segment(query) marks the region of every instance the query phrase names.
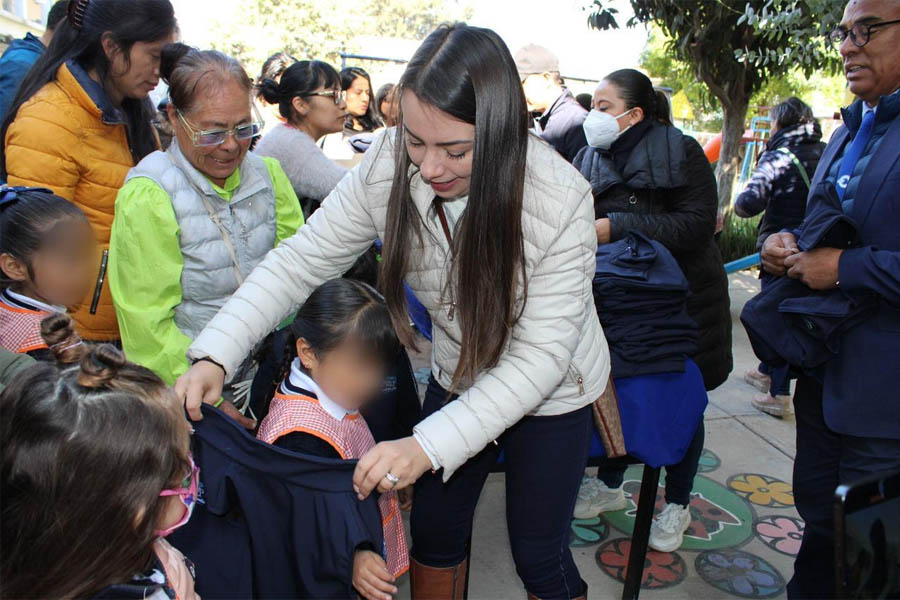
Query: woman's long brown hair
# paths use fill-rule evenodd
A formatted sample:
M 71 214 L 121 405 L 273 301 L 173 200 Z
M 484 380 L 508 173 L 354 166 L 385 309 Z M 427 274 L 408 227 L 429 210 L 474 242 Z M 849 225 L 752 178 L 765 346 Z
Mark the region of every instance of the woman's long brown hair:
M 526 290 L 522 211 L 528 132 L 525 100 L 515 64 L 505 44 L 494 31 L 458 24 L 441 26 L 428 36 L 411 60 L 399 84 L 399 94 L 407 90 L 447 114 L 475 126 L 473 165 L 467 204 L 453 240 L 455 258 L 447 286 L 452 289 L 462 333 L 461 350 L 450 391 L 455 390 L 462 382 L 473 383 L 478 373 L 497 364 L 526 300 L 516 298 L 519 284 Z M 406 147 L 401 111 L 395 142 L 396 168 L 388 208 L 380 284 L 400 339 L 407 345 L 415 347 L 415 337 L 409 321 L 402 283 L 410 267 L 410 255 L 414 240 L 421 243 L 422 223 L 410 195 L 411 163 Z
M 189 472 L 189 433 L 180 403 L 163 381 L 148 369 L 127 362 L 123 354 L 110 345 L 88 347 L 74 334 L 70 318 L 60 314 L 46 319 L 41 329 L 59 364 L 41 363 L 21 373 L 0 395 L 0 491 L 3 497 L 0 512 L 0 598 L 74 598 L 91 596 L 110 585 L 127 582 L 150 566 L 159 520 L 166 501 L 158 495 Z

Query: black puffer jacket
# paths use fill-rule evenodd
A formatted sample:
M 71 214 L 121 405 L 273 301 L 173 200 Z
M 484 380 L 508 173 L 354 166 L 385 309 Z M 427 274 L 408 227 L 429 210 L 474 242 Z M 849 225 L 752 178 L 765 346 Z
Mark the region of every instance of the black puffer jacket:
M 808 181 L 812 179 L 825 147 L 820 126 L 816 121 L 794 125 L 780 130 L 768 141 L 765 152 L 761 155 L 751 178 L 744 190 L 735 201 L 735 213 L 741 217 L 751 217 L 765 211 L 765 216 L 760 220 L 757 247 L 761 248 L 764 241 L 770 234 L 798 227 L 804 218 L 809 190 Z M 802 168 L 808 180 L 803 180 Z
M 578 155 L 573 163 L 592 184 L 595 202 L 595 218 L 610 218 L 611 242 L 621 239 L 630 230 L 637 230 L 665 245 L 676 259 L 689 282 L 692 294 L 688 301 L 688 313 L 698 324 L 700 336 L 695 361 L 702 372 L 707 389 L 714 389 L 724 382 L 733 368 L 730 305 L 727 280 L 721 255 L 714 239 L 717 210 L 717 189 L 713 173 L 701 147 L 694 139 L 683 135 L 678 129 L 657 123 L 641 122 L 627 131 L 605 152 L 587 146 Z

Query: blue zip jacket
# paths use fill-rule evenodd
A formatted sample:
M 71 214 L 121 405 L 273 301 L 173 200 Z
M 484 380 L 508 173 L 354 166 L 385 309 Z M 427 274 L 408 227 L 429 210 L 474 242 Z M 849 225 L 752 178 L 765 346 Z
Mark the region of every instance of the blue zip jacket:
M 0 124 L 5 120 L 21 83 L 28 72 L 45 50 L 44 46 L 39 38 L 28 32 L 24 38 L 13 40 L 0 59 Z

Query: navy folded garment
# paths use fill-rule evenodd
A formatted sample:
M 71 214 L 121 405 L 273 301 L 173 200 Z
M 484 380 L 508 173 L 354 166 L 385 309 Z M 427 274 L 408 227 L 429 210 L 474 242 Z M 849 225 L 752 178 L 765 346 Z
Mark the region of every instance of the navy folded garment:
M 689 285 L 677 262 L 663 245 L 636 231 L 632 231 L 622 240 L 600 246 L 597 252 L 597 265 L 593 283 L 595 305 L 610 348 L 612 373 L 616 378 L 650 374 L 683 372 L 685 360 L 696 352 L 698 334 L 696 324 L 686 313 L 686 302 L 689 295 Z
M 755 354 L 762 361 L 773 366 L 789 365 L 804 369 L 814 369 L 824 364 L 839 352 L 841 335 L 872 315 L 877 303 L 873 296 L 851 297 L 839 289 L 820 291 L 812 290 L 798 280 L 782 277 L 775 280 L 746 304 L 741 314 L 741 320 L 746 330 Z
M 596 268 L 594 281 L 603 280 L 621 280 L 635 289 L 644 287 L 659 290 L 685 291 L 689 289 L 687 281 L 677 262 L 669 251 L 660 243 L 649 238 L 640 232 L 631 230 L 625 237 L 616 242 L 599 245 L 596 256 Z
M 800 281 L 780 276 L 745 304 L 740 317 L 746 330 L 755 354 L 762 361 L 773 366 L 789 365 L 812 372 L 826 363 L 838 353 L 841 339 L 844 333 L 872 316 L 878 302 L 876 296 L 865 294 L 850 296 L 839 288 L 821 291 L 812 290 Z M 848 248 L 858 244 L 858 231 L 855 222 L 843 213 L 840 202 L 831 183 L 823 182 L 814 189 L 821 200 L 809 206 L 816 206 L 816 210 L 806 215 L 796 242 L 803 252 L 820 247 Z
M 384 547 L 381 517 L 375 495 L 360 503 L 352 489 L 352 476 L 357 461 L 332 460 L 303 455 L 263 443 L 218 410 L 204 404 L 202 421 L 194 423 L 193 454 L 200 471 L 201 493 L 189 522 L 167 539 L 196 565 L 196 590 L 204 598 L 356 598 L 352 585 L 352 561 L 355 549 L 361 546 L 379 551 Z

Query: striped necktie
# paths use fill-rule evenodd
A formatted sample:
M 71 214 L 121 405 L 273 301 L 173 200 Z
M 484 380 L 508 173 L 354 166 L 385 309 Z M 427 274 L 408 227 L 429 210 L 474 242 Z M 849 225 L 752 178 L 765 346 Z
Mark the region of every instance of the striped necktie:
M 844 196 L 857 164 L 871 139 L 875 120 L 875 110 L 870 110 L 865 113 L 859 128 L 844 154 L 841 163 L 836 184 L 837 193 L 842 202 L 842 209 L 845 215 L 852 211 L 854 201 L 852 197 L 844 200 Z

